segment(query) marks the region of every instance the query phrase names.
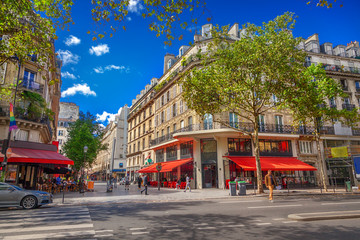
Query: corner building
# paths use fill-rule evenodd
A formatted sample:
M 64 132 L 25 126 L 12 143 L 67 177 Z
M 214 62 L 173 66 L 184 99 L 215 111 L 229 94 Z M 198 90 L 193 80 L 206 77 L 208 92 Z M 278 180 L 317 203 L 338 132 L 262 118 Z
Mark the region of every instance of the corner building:
M 164 58 L 164 71 L 154 92 L 153 99 L 155 106 L 153 138 L 150 143 L 150 147 L 155 157 L 155 162 L 162 164 L 160 179 L 164 186 L 171 185 L 179 178 L 184 179 L 185 173 L 193 179 L 191 183 L 193 188 L 228 188 L 228 182 L 238 177 L 251 183 L 256 181 L 256 172 L 254 148 L 251 138 L 241 133 L 241 129 L 251 129 L 251 124 L 230 112 L 214 116 L 207 114 L 203 116 L 199 116 L 187 107 L 181 96 L 182 88 L 177 82 L 180 72 L 187 71 L 200 64 L 197 53 L 206 51 L 207 43 L 212 40 L 209 31 L 213 25 L 207 24 L 202 27 L 202 35 L 194 35 L 194 46 L 181 46 L 178 55 L 166 54 Z M 317 158 L 317 149 L 313 138 L 313 126 L 303 126 L 297 129 L 292 126 L 293 122 L 292 116 L 289 111 L 272 110 L 259 117 L 260 129 L 259 137 L 260 141 L 260 158 L 262 162 L 263 175 L 269 169 L 274 170 L 278 181 L 284 188 L 288 185 L 313 187 L 318 185 L 320 179 L 319 174 L 320 162 Z M 304 50 L 309 54 L 304 64 L 317 64 L 322 63 L 328 75 L 338 80 L 350 97 L 345 99 L 329 99 L 329 106 L 351 110 L 355 107 L 359 108 L 360 98 L 358 94 L 360 87 L 360 54 L 358 42 L 353 42 L 346 46 L 340 45 L 333 48 L 331 43 L 325 43 L 320 46 L 318 36 L 314 34 L 300 44 L 299 48 Z M 353 156 L 359 153 L 359 130 L 342 126 L 340 122 L 334 123 L 325 123 L 321 131 L 322 135 L 321 150 L 326 159 L 326 168 L 328 172 L 328 184 L 343 184 L 345 179 L 349 178 L 356 184 L 356 179 L 353 173 Z M 334 159 L 331 155 L 330 147 L 348 146 L 350 152 L 349 157 L 341 159 Z M 234 24 L 229 31 L 230 41 L 239 40 L 241 35 L 238 24 Z M 213 121 L 214 117 L 220 118 L 239 130 L 234 130 Z M 139 173 L 156 173 L 155 165 L 140 169 Z M 276 96 L 272 100 L 276 105 Z M 338 163 L 347 161 L 346 165 Z M 154 174 L 152 180 L 156 180 Z

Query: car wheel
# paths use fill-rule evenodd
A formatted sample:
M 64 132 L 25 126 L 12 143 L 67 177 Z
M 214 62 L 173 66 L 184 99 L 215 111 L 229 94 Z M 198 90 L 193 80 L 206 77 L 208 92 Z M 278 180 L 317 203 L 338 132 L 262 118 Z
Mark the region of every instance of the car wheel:
M 26 198 L 25 196 L 21 202 L 21 206 L 25 209 L 32 209 L 37 207 L 37 199 L 33 196 L 26 196 Z

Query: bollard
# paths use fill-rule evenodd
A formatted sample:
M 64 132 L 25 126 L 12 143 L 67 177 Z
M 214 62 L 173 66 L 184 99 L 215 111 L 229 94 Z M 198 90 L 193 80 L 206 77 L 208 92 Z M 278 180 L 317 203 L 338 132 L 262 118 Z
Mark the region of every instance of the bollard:
M 255 182 L 253 180 L 253 183 L 254 195 L 256 195 Z

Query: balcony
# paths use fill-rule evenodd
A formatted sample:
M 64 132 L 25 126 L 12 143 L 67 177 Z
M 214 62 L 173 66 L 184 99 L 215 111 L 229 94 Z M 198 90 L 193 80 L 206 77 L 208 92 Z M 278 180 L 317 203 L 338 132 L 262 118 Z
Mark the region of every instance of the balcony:
M 355 67 L 348 67 L 336 65 L 328 64 L 322 64 L 324 69 L 328 71 L 343 72 L 347 73 L 360 74 L 360 69 Z M 316 65 L 320 63 L 314 62 L 306 61 L 305 64 L 306 67 L 309 67 L 312 63 Z
M 41 94 L 43 94 L 44 89 L 44 85 L 33 81 L 28 79 L 22 79 L 21 82 L 22 83 L 20 87 L 24 88 L 31 91 Z
M 358 128 L 352 128 L 352 135 L 355 136 L 360 136 L 360 129 Z
M 353 104 L 342 104 L 343 111 L 344 110 L 352 111 L 355 107 L 355 105 Z
M 337 105 L 335 104 L 330 104 L 330 108 L 336 109 L 337 107 Z

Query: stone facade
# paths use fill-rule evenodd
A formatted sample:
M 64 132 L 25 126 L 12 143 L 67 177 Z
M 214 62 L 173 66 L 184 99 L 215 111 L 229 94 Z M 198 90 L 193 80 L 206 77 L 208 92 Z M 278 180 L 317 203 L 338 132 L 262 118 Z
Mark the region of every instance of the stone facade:
M 68 132 L 69 124 L 70 124 L 76 121 L 79 117 L 79 106 L 78 106 L 74 103 L 60 102 L 60 108 L 58 120 L 57 136 L 57 140 L 59 143 L 59 150 L 61 153 L 62 149 L 63 145 L 64 145 L 68 138 Z

